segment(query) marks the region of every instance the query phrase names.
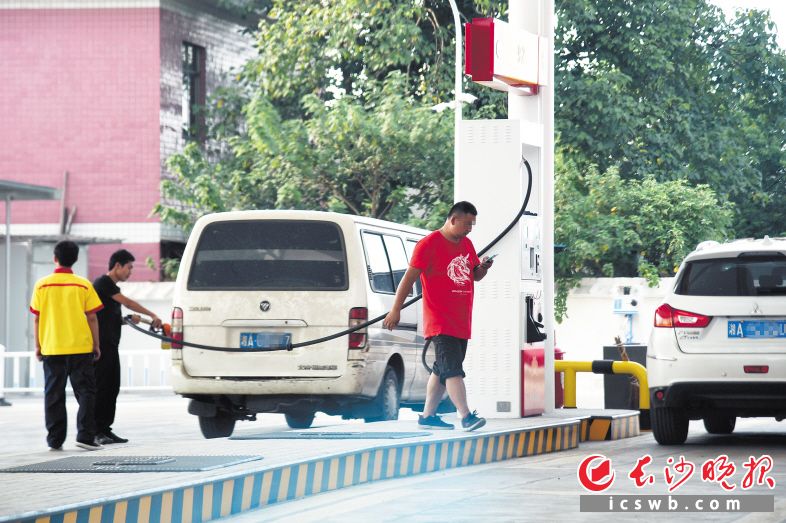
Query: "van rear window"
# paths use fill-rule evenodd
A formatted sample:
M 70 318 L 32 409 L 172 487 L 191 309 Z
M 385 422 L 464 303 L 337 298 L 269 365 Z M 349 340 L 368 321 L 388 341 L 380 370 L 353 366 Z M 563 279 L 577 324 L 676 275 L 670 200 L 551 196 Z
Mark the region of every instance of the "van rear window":
M 265 220 L 214 222 L 203 229 L 189 273 L 187 286 L 189 290 L 344 290 L 348 288 L 345 250 L 342 232 L 335 223 L 314 221 Z
M 733 258 L 725 258 L 698 260 L 688 263 L 676 288 L 676 294 L 698 296 L 753 296 L 786 295 L 786 257 L 766 255 L 743 255 Z

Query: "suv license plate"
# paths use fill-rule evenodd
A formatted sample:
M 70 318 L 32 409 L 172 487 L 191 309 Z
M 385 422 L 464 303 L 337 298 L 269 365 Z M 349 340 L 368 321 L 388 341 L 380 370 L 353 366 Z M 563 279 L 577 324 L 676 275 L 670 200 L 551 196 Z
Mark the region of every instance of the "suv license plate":
M 786 338 L 786 320 L 768 321 L 761 320 L 757 321 L 728 321 L 728 338 Z
M 240 348 L 247 349 L 264 349 L 273 350 L 287 347 L 291 340 L 291 333 L 260 333 L 240 332 Z

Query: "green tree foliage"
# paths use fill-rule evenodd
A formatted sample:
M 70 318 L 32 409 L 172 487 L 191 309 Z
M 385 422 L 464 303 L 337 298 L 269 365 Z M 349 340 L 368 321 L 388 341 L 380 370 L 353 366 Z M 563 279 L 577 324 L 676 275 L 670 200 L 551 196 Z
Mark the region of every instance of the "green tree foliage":
M 737 202 L 738 218 L 735 222 L 735 234 L 771 234 L 783 231 L 783 209 L 767 216 L 762 210 L 774 211 L 783 189 L 785 151 L 782 146 L 786 129 L 786 102 L 782 93 L 786 70 L 784 54 L 775 43 L 773 26 L 767 14 L 756 11 L 741 11 L 735 20 L 727 21 L 718 8 L 703 0 L 637 2 L 633 0 L 566 0 L 557 3 L 559 22 L 556 38 L 556 124 L 559 134 L 559 147 L 581 166 L 597 165 L 602 173 L 614 165 L 623 179 L 687 180 L 690 184 L 707 184 L 722 197 Z
M 786 59 L 775 43 L 772 22 L 760 11 L 742 11 L 731 21 L 705 0 L 637 2 L 633 0 L 557 0 L 555 120 L 558 150 L 567 161 L 557 163 L 557 241 L 568 245 L 557 261 L 561 276 L 643 274 L 650 278 L 670 274 L 682 255 L 700 240 L 723 236 L 776 234 L 784 232 L 786 109 L 783 93 Z M 192 145 L 169 161 L 173 177 L 164 184 L 165 201 L 158 209 L 164 219 L 187 227 L 203 212 L 249 208 L 303 208 L 343 210 L 433 227 L 441 220 L 452 194 L 452 118 L 429 111 L 430 106 L 453 98 L 453 19 L 447 0 L 326 0 L 318 2 L 226 0 L 260 19 L 256 33 L 258 56 L 248 64 L 231 85 L 216 92 L 208 109 L 211 142 L 201 147 Z M 505 117 L 505 95 L 467 82 L 466 90 L 481 98 L 464 117 Z M 479 16 L 506 17 L 507 0 L 462 0 L 457 3 L 466 20 Z
M 258 97 L 248 113 L 249 139 L 239 149 L 245 154 L 245 146 L 256 160 L 249 178 L 275 185 L 277 197 L 275 203 L 276 208 L 318 208 L 403 221 L 410 220 L 413 207 L 428 208 L 453 196 L 445 191 L 452 186 L 452 115 L 437 115 L 432 110 L 401 95 L 401 78 L 394 72 L 380 92 L 362 99 L 348 94 L 327 104 L 315 95 L 306 95 L 302 101 L 307 116 L 302 120 L 281 121 L 269 103 L 265 109 L 257 107 L 266 100 Z M 428 212 L 419 216 L 428 223 Z
M 563 315 L 567 291 L 582 277 L 645 276 L 653 286 L 662 275 L 673 275 L 684 257 L 702 240 L 724 240 L 733 217 L 733 205 L 719 201 L 714 192 L 706 185 L 691 186 L 686 180 L 657 181 L 654 177 L 624 180 L 615 166 L 602 173 L 595 166 L 580 172 L 575 164 L 558 156 L 557 167 L 559 174 L 555 190 L 555 206 L 561 210 L 555 228 L 555 242 L 566 244 L 568 248 L 555 257 L 556 272 L 560 280 L 557 310 Z
M 299 208 L 337 210 L 396 220 L 431 227 L 441 220 L 452 199 L 453 115 L 433 112 L 430 107 L 453 97 L 453 19 L 448 2 L 361 0 L 305 2 L 277 0 L 260 4 L 232 1 L 235 9 L 261 17 L 256 36 L 259 56 L 246 65 L 234 84 L 216 92 L 207 110 L 211 141 L 202 147 L 191 145 L 168 161 L 173 177 L 163 183 L 164 202 L 155 209 L 164 220 L 188 229 L 198 215 L 222 210 L 252 208 Z M 499 116 L 505 96 L 484 90 L 479 94 L 487 101 L 481 114 Z M 498 2 L 483 0 L 477 4 L 495 15 Z M 471 2 L 462 2 L 466 15 L 479 16 Z

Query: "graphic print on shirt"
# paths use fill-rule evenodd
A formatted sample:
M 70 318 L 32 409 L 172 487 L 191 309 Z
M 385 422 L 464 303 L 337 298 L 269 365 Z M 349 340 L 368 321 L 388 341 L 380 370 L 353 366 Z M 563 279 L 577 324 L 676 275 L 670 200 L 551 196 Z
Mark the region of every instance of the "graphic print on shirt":
M 471 282 L 471 272 L 469 264 L 469 252 L 468 254 L 455 257 L 449 264 L 447 268 L 447 275 L 456 285 L 463 286 Z

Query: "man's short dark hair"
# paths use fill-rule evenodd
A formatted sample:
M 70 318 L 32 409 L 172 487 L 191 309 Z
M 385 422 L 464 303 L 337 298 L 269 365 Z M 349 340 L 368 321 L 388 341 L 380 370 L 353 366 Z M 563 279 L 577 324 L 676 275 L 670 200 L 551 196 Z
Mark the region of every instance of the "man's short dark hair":
M 456 214 L 469 214 L 477 216 L 477 210 L 474 205 L 467 201 L 461 201 L 454 204 L 449 211 L 448 218 Z
M 121 249 L 114 252 L 110 257 L 108 265 L 109 270 L 113 269 L 116 263 L 118 263 L 122 266 L 126 265 L 127 263 L 135 261 L 135 257 L 126 249 Z
M 79 248 L 75 242 L 68 240 L 64 240 L 57 243 L 54 248 L 54 256 L 61 267 L 68 268 L 72 267 L 74 263 L 78 260 Z

